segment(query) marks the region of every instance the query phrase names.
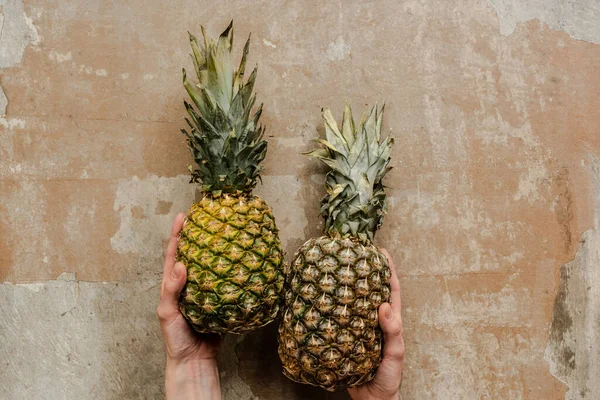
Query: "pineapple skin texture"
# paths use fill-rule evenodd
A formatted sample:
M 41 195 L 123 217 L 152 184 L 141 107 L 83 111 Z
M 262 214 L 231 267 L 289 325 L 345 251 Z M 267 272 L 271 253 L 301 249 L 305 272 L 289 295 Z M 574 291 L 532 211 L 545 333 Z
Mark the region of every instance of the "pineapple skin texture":
M 296 382 L 313 385 L 332 391 L 360 385 L 372 379 L 382 359 L 382 333 L 378 321 L 378 307 L 390 297 L 390 278 L 391 274 L 386 256 L 373 244 L 363 245 L 358 240 L 344 239 L 334 239 L 328 236 L 308 240 L 296 253 L 288 275 L 282 321 L 279 328 L 279 353 L 285 375 Z
M 240 334 L 254 330 L 273 321 L 279 312 L 284 283 L 284 257 L 273 215 L 266 203 L 258 197 L 225 195 L 213 198 L 208 196 L 191 206 L 178 240 L 178 260 L 185 264 L 187 271 L 187 281 L 179 300 L 180 311 L 193 329 L 200 333 L 231 333 Z

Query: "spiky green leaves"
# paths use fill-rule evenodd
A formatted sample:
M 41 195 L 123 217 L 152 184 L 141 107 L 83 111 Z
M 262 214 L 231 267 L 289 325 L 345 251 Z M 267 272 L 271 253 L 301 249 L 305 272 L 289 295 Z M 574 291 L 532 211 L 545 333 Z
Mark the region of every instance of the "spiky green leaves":
M 201 45 L 195 36 L 189 34 L 193 63 L 198 83 L 188 82 L 186 70 L 183 70 L 183 84 L 193 103 L 183 102 L 190 117 L 185 119 L 191 130 L 181 130 L 187 137 L 190 150 L 198 166 L 195 170 L 190 167 L 192 174 L 192 182 L 201 182 L 203 191 L 218 195 L 222 193 L 249 192 L 254 188 L 262 170 L 259 164 L 265 157 L 268 143 L 262 139 L 265 128 L 258 123 L 262 112 L 262 104 L 253 115 L 252 110 L 256 99 L 253 90 L 256 77 L 257 67 L 253 70 L 246 82 L 243 81 L 249 46 L 250 36 L 245 45 L 239 67 L 234 72 L 232 58 L 233 34 L 233 23 L 231 23 L 216 41 L 206 35 L 205 29 L 201 27 L 204 40 Z
M 344 112 L 341 132 L 329 109 L 323 110 L 326 140 L 317 139 L 324 147 L 312 151 L 307 154 L 319 159 L 331 168 L 326 178 L 326 194 L 322 201 L 321 213 L 325 219 L 325 232 L 334 237 L 358 237 L 362 242 L 373 241 L 375 232 L 381 225 L 386 209 L 386 199 L 382 179 L 389 170 L 390 156 L 393 138 L 380 139 L 384 107 L 378 112 L 377 106 L 373 107 L 368 115 L 362 118 L 358 126 L 355 126 L 350 107 L 346 104 Z

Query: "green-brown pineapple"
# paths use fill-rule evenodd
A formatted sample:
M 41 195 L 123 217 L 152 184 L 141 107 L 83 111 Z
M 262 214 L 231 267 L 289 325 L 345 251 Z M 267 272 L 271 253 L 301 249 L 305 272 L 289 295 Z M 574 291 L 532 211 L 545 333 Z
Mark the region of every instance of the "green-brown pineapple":
M 190 118 L 185 119 L 191 129 L 183 131 L 197 166 L 192 172 L 192 181 L 201 184 L 202 199 L 192 205 L 187 215 L 178 243 L 178 257 L 187 267 L 187 282 L 180 298 L 180 310 L 191 326 L 198 332 L 243 333 L 266 325 L 276 317 L 280 306 L 284 280 L 283 273 L 284 260 L 277 228 L 271 210 L 263 200 L 251 193 L 262 171 L 259 163 L 265 158 L 267 143 L 263 138 L 264 128 L 258 123 L 263 105 L 252 115 L 255 96 L 252 92 L 256 75 L 256 67 L 246 82 L 243 80 L 249 45 L 249 38 L 245 45 L 239 68 L 234 71 L 232 60 L 233 28 L 231 23 L 215 43 L 202 29 L 204 40 L 202 47 L 190 33 L 193 61 L 198 83 L 191 84 L 183 70 L 183 84 L 194 105 L 184 102 Z
M 378 307 L 390 297 L 389 279 L 391 275 L 386 256 L 373 244 L 374 234 L 381 224 L 386 207 L 386 200 L 381 180 L 389 169 L 390 153 L 393 140 L 389 138 L 381 141 L 381 130 L 383 107 L 379 113 L 376 106 L 355 128 L 350 108 L 346 105 L 341 132 L 328 109 L 323 112 L 327 140 L 318 140 L 324 146 L 308 154 L 320 159 L 331 168 L 326 179 L 326 195 L 322 202 L 321 212 L 325 219 L 325 236 L 308 240 L 296 253 L 287 278 L 282 322 L 279 328 L 279 353 L 286 376 L 295 381 L 318 386 L 331 391 L 359 385 L 372 379 L 381 360 L 382 346 L 382 334 L 378 322 Z

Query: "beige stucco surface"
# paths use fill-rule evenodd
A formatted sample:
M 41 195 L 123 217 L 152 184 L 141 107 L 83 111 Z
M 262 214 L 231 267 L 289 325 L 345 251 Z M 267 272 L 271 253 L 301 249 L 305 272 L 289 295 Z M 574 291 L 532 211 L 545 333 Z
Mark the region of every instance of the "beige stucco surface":
M 308 237 L 320 234 L 319 200 L 323 193 L 324 168 L 301 154 L 322 131 L 320 108 L 330 107 L 339 119 L 345 100 L 358 112 L 377 102 L 386 104 L 384 127 L 396 140 L 388 179 L 390 210 L 376 241 L 393 255 L 402 286 L 407 351 L 402 399 L 596 399 L 600 397 L 600 127 L 600 6 L 597 1 L 527 0 L 385 1 L 82 1 L 0 0 L 0 399 L 160 398 L 163 394 L 163 347 L 155 314 L 164 248 L 172 219 L 195 199 L 195 188 L 188 184 L 187 166 L 191 161 L 182 134 L 184 110 L 181 66 L 189 67 L 187 31 L 199 33 L 199 23 L 215 36 L 234 18 L 238 49 L 251 31 L 250 64 L 259 63 L 257 90 L 269 141 L 263 184 L 256 190 L 273 207 L 288 258 Z M 225 399 L 348 398 L 293 384 L 279 373 L 275 325 L 250 335 L 227 338 L 220 363 Z

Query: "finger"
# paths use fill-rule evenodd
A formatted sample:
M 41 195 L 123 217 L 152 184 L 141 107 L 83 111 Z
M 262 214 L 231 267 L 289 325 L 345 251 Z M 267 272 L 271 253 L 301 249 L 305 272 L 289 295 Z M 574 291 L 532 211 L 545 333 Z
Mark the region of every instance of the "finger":
M 386 255 L 391 273 L 390 282 L 391 291 L 390 300 L 391 305 L 394 313 L 400 317 L 401 315 L 401 290 L 399 280 L 397 276 L 396 269 L 390 254 L 386 249 L 382 248 L 381 251 Z
M 187 277 L 186 267 L 180 261 L 173 266 L 170 274 L 164 278 L 161 289 L 160 301 L 157 312 L 161 324 L 168 324 L 180 314 L 178 306 L 178 302 L 181 291 L 185 284 Z
M 179 213 L 176 217 L 174 222 L 172 228 L 169 240 L 167 247 L 165 258 L 165 262 L 163 272 L 163 282 L 167 276 L 171 274 L 172 270 L 175 263 L 175 257 L 177 249 L 179 232 L 181 231 L 185 217 L 185 213 Z
M 404 352 L 403 331 L 402 322 L 400 318 L 393 310 L 389 303 L 383 303 L 379 309 L 379 323 L 384 335 L 384 339 L 383 358 L 401 362 L 404 358 Z

